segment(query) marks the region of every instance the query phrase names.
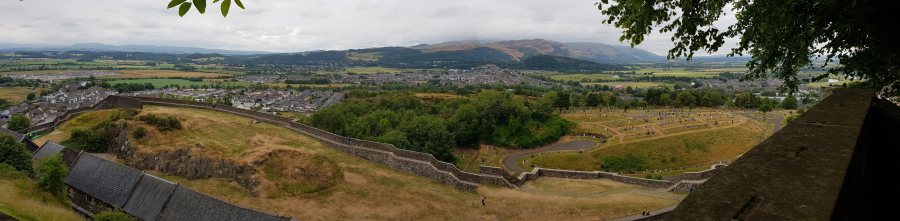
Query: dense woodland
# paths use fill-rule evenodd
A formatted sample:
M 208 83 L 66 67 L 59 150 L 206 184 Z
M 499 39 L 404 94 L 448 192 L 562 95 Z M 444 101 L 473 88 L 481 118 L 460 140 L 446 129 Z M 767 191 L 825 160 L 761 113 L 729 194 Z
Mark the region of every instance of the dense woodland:
M 458 146 L 474 146 L 481 143 L 518 148 L 533 147 L 556 141 L 573 127 L 572 123 L 561 118 L 552 112 L 551 100 L 529 98 L 508 92 L 484 91 L 474 96 L 427 102 L 407 93 L 393 92 L 379 94 L 368 97 L 353 98 L 315 113 L 309 120 L 312 125 L 341 135 L 378 141 L 392 144 L 399 148 L 429 153 L 442 161 L 454 162 L 455 158 L 452 153 L 452 148 Z

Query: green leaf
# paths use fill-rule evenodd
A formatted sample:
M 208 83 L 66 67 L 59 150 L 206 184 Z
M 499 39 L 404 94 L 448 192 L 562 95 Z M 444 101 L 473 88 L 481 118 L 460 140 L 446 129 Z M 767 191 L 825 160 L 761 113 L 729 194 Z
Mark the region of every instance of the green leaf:
M 242 4 L 241 0 L 234 0 L 235 4 L 242 9 L 245 9 L 244 5 Z
M 201 14 L 203 14 L 205 13 L 206 5 L 206 0 L 193 0 L 194 5 Z
M 187 0 L 173 0 L 168 4 L 167 9 L 170 9 L 176 6 L 185 2 Z
M 221 0 L 214 0 L 213 3 L 216 3 Z
M 230 7 L 231 0 L 223 0 L 221 6 L 221 10 L 223 17 L 227 17 L 228 12 Z
M 179 9 L 179 16 L 183 17 L 190 9 L 192 4 L 188 2 L 182 3 Z

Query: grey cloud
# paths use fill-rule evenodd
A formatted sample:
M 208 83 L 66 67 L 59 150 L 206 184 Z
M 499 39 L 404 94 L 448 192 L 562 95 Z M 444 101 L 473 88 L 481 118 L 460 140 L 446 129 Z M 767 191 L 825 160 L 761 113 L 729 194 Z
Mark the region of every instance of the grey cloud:
M 616 44 L 621 31 L 601 23 L 602 16 L 593 5 L 594 0 L 465 0 L 443 1 L 419 0 L 280 0 L 246 1 L 246 11 L 233 7 L 227 18 L 222 18 L 216 10 L 209 10 L 204 16 L 193 11 L 181 19 L 175 9 L 166 10 L 164 1 L 152 0 L 112 1 L 104 0 L 27 0 L 23 2 L 0 2 L 0 28 L 0 43 L 36 43 L 67 44 L 85 42 L 100 42 L 114 44 L 150 44 L 215 48 L 239 50 L 263 50 L 284 52 L 409 45 L 457 40 L 486 39 L 520 39 L 543 38 L 560 41 L 584 41 Z M 671 45 L 668 34 L 654 34 L 640 47 L 663 55 Z M 726 25 L 734 20 L 733 15 L 726 15 L 723 21 Z M 210 6 L 217 10 L 218 3 Z

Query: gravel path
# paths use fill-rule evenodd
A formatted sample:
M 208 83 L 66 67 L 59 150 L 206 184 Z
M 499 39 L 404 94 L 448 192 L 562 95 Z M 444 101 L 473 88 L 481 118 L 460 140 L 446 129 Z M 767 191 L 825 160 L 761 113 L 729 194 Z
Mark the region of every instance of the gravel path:
M 513 153 L 504 158 L 502 162 L 505 168 L 516 173 L 525 172 L 525 170 L 517 165 L 517 163 L 526 157 L 537 153 L 558 151 L 567 150 L 582 150 L 594 147 L 599 143 L 593 141 L 581 140 L 576 140 L 563 143 L 557 143 L 542 147 L 538 148 L 532 149 L 521 150 Z

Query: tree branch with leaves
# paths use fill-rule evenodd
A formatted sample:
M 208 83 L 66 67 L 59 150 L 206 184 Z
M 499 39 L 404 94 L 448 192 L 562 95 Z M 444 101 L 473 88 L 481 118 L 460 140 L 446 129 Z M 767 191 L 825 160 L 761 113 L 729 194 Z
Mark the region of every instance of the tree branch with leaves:
M 900 36 L 893 31 L 897 14 L 889 1 L 866 0 L 622 0 L 611 3 L 607 0 L 603 0 L 596 4 L 601 13 L 608 16 L 603 22 L 624 29 L 619 41 L 629 41 L 632 46 L 639 44 L 656 28 L 663 33 L 673 33 L 671 39 L 675 45 L 668 53 L 668 59 L 683 57 L 690 60 L 696 51 L 716 52 L 723 46 L 726 38 L 739 38 L 738 45 L 730 51 L 729 56 L 751 55 L 751 59 L 747 64 L 749 70 L 744 79 L 759 78 L 770 76 L 786 81 L 782 89 L 791 92 L 796 91 L 803 78 L 797 74 L 803 68 L 818 66 L 827 68 L 829 72 L 804 80 L 817 81 L 834 74 L 865 81 L 866 85 L 890 95 L 900 95 Z M 723 29 L 712 24 L 721 19 L 729 7 L 737 19 L 736 23 Z
M 177 6 L 179 14 L 182 17 L 188 13 L 193 5 L 200 14 L 204 14 L 206 10 L 207 4 L 207 0 L 193 0 L 189 3 L 188 0 L 171 0 L 166 8 L 170 9 Z M 221 1 L 220 8 L 223 17 L 227 17 L 229 11 L 231 6 L 232 0 L 218 0 L 213 0 L 213 3 L 217 3 Z M 242 0 L 233 0 L 233 1 L 240 9 L 246 9 L 241 1 Z

